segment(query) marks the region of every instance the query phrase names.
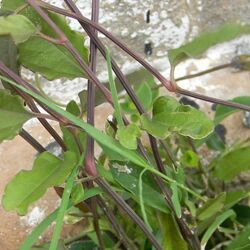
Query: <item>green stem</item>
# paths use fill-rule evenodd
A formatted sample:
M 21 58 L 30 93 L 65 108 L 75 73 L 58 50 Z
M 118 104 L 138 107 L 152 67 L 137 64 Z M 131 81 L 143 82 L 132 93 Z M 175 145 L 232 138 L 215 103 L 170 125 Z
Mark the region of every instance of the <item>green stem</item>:
M 49 250 L 56 250 L 58 245 L 58 241 L 59 241 L 62 228 L 64 215 L 67 209 L 69 202 L 71 192 L 74 184 L 74 180 L 77 175 L 79 169 L 82 165 L 85 157 L 85 155 L 83 154 L 80 159 L 77 165 L 72 172 L 69 177 L 66 183 L 66 185 L 63 194 L 59 210 L 57 216 L 55 228 L 53 233 L 51 242 Z
M 124 126 L 124 124 L 121 113 L 121 109 L 119 104 L 117 91 L 114 79 L 112 72 L 112 68 L 111 61 L 110 53 L 108 48 L 106 48 L 106 57 L 108 69 L 109 81 L 110 88 L 112 96 L 115 112 L 115 117 L 117 121 L 119 129 L 120 128 Z
M 139 181 L 138 185 L 139 189 L 139 198 L 141 210 L 142 216 L 145 223 L 148 227 L 151 232 L 153 231 L 148 221 L 147 215 L 145 209 L 143 198 L 143 193 L 142 178 L 143 174 L 147 171 L 147 169 L 143 169 L 145 170 L 142 170 L 139 176 Z

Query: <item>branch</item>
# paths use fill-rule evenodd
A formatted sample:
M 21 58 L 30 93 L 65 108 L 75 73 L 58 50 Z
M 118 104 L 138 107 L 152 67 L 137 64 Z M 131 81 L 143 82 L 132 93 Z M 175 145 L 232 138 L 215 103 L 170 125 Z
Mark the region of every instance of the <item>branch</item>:
M 189 96 L 194 97 L 198 99 L 214 103 L 222 104 L 223 105 L 248 111 L 250 112 L 250 107 L 246 105 L 238 105 L 234 103 L 229 101 L 225 101 L 218 99 L 206 96 L 200 94 L 192 93 L 174 85 L 171 81 L 168 80 L 163 76 L 154 68 L 147 62 L 142 58 L 141 58 L 139 54 L 131 50 L 119 39 L 114 36 L 109 32 L 101 26 L 84 17 L 80 16 L 79 15 L 57 7 L 46 3 L 41 1 L 33 0 L 40 6 L 48 10 L 76 19 L 83 23 L 84 23 L 93 27 L 103 34 L 111 40 L 118 46 L 127 53 L 131 56 L 142 65 L 158 79 L 164 87 L 166 87 L 170 92 L 174 92 Z M 29 0 L 27 1 L 33 1 Z
M 115 216 L 106 204 L 104 200 L 99 196 L 97 196 L 97 202 L 99 205 L 99 206 L 103 211 L 107 217 L 113 227 L 117 233 L 118 237 L 119 238 L 121 242 L 123 242 L 125 249 L 127 249 L 136 250 L 134 245 L 131 243 L 126 234 L 121 226 L 117 221 Z
M 31 145 L 35 149 L 40 153 L 45 152 L 46 150 L 37 140 L 28 133 L 25 129 L 21 129 L 21 132 L 20 130 L 19 135 Z
M 15 73 L 4 65 L 0 60 L 0 71 L 4 73 L 3 74 L 7 76 L 13 80 L 26 88 L 31 90 L 35 92 L 36 93 L 38 93 L 37 89 L 32 86 L 32 85 L 28 83 Z M 65 152 L 66 151 L 66 147 L 63 141 L 56 131 L 53 128 L 45 119 L 39 118 L 38 119 L 40 122 L 44 127 L 51 135 L 57 142 L 62 148 Z M 41 113 L 32 99 L 29 99 L 29 100 L 27 103 L 32 111 L 36 113 Z M 63 121 L 64 118 L 62 117 L 58 117 L 58 115 L 54 113 L 56 112 L 51 112 L 49 109 L 42 105 L 41 106 L 41 107 L 54 117 L 58 119 L 59 120 Z M 25 101 L 25 96 L 26 94 L 21 92 L 21 95 L 24 99 Z
M 131 208 L 118 194 L 114 192 L 106 182 L 101 178 L 98 178 L 94 181 L 110 196 L 127 215 L 138 225 L 151 242 L 154 247 L 158 250 L 162 250 L 162 249 L 154 235 L 150 232 L 141 219 Z
M 168 80 L 162 75 L 153 67 L 136 52 L 133 51 L 128 48 L 125 43 L 124 43 L 119 39 L 114 36 L 100 25 L 82 16 L 77 13 L 73 13 L 63 9 L 57 7 L 46 3 L 41 1 L 31 0 L 27 0 L 30 4 L 36 2 L 36 4 L 46 9 L 57 13 L 66 16 L 71 17 L 80 21 L 88 25 L 89 25 L 97 30 L 102 33 L 111 40 L 123 50 L 127 53 L 142 65 L 158 79 L 169 91 L 173 92 L 175 91 L 174 87 L 170 81 Z

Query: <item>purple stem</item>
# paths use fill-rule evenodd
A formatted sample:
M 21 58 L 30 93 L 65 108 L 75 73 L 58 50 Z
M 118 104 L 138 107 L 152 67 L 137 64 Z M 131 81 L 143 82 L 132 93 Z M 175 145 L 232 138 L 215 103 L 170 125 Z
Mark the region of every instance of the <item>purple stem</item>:
M 92 125 L 94 126 L 94 121 L 95 99 L 95 85 L 89 80 L 88 79 L 87 100 L 87 122 Z M 88 174 L 92 171 L 91 175 L 96 176 L 97 172 L 94 159 L 94 141 L 92 137 L 88 136 L 87 139 L 86 159 L 85 164 L 86 170 Z M 97 62 L 97 49 L 92 39 L 90 39 L 90 67 L 93 73 L 96 74 Z M 98 22 L 99 16 L 99 0 L 92 0 L 92 18 L 91 16 L 92 21 L 97 22 Z M 95 29 L 94 33 L 97 35 L 97 31 Z
M 110 186 L 106 183 L 106 181 L 99 177 L 100 178 L 96 178 L 95 181 L 106 193 L 110 195 L 119 206 L 141 229 L 151 242 L 154 247 L 158 250 L 163 250 L 154 236 L 148 229 L 145 225 L 143 221 L 141 219 L 131 208 L 118 194 L 114 192 Z
M 25 129 L 21 129 L 21 132 L 20 130 L 19 135 L 31 145 L 35 149 L 40 153 L 45 152 L 46 150 L 39 142 L 28 133 Z
M 0 71 L 5 75 L 21 85 L 37 93 L 37 91 L 33 86 L 26 82 L 19 76 L 8 68 L 0 61 Z M 45 119 L 41 118 L 37 118 L 44 127 L 51 135 L 57 142 L 62 148 L 65 152 L 66 151 L 66 147 L 63 141 L 56 131 L 53 128 Z M 39 109 L 37 107 L 32 99 L 28 99 L 28 101 L 27 103 L 32 111 L 36 113 L 40 113 Z M 59 119 L 55 114 L 50 112 L 50 110 L 43 106 L 42 106 L 45 110 L 51 114 L 51 115 L 59 120 Z M 26 94 L 24 94 L 20 93 L 20 95 L 24 97 L 25 100 L 26 98 Z

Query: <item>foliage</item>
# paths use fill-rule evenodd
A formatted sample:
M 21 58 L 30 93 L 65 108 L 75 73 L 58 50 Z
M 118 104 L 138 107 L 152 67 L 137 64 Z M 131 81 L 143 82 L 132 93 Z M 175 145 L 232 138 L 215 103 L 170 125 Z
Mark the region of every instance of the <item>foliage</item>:
M 250 156 L 248 140 L 229 146 L 221 139 L 214 129 L 224 119 L 238 110 L 234 104 L 250 105 L 250 96 L 237 97 L 217 107 L 212 121 L 203 111 L 188 105 L 181 104 L 175 98 L 161 94 L 153 77 L 144 78 L 131 86 L 124 80 L 119 68 L 111 58 L 109 50 L 104 47 L 99 39 L 90 32 L 83 18 L 76 14 L 90 37 L 92 48 L 94 37 L 97 48 L 103 53 L 107 62 L 110 83 L 106 85 L 98 81 L 93 65 L 85 72 L 88 62 L 88 48 L 84 46 L 85 39 L 82 34 L 71 29 L 63 16 L 48 10 L 49 5 L 45 5 L 43 10 L 39 8 L 41 1 L 29 1 L 19 0 L 11 1 L 3 0 L 2 7 L 3 14 L 0 18 L 0 78 L 5 89 L 0 91 L 0 141 L 12 139 L 19 133 L 39 151 L 32 168 L 28 170 L 20 170 L 6 186 L 2 200 L 3 208 L 8 211 L 15 211 L 20 215 L 25 215 L 34 202 L 40 199 L 50 187 L 61 197 L 61 205 L 39 224 L 22 244 L 20 250 L 35 249 L 93 249 L 97 246 L 101 249 L 181 249 L 217 249 L 219 244 L 227 244 L 226 249 L 249 249 L 249 190 L 235 189 L 232 184 L 241 173 L 250 170 Z M 50 80 L 65 78 L 71 79 L 88 76 L 90 83 L 96 84 L 113 107 L 113 119 L 107 119 L 105 132 L 101 131 L 90 122 L 94 115 L 94 107 L 100 100 L 96 101 L 91 89 L 79 93 L 80 105 L 72 99 L 64 110 L 37 88 L 26 82 L 19 68 L 24 67 Z M 187 58 L 199 56 L 213 45 L 232 39 L 242 34 L 250 33 L 249 26 L 236 23 L 223 25 L 218 31 L 201 34 L 191 42 L 169 52 L 169 60 L 173 67 Z M 43 124 L 63 149 L 60 158 L 44 150 L 32 135 L 25 136 L 22 129 L 25 122 L 34 117 L 43 120 Z M 84 231 L 73 240 L 59 239 L 66 216 L 73 218 L 71 222 L 84 221 Z M 50 241 L 37 247 L 38 239 L 55 220 L 56 224 Z M 113 42 L 131 54 L 140 62 L 145 61 L 114 37 Z M 56 120 L 60 126 L 59 136 L 44 120 Z M 237 62 L 244 71 L 248 69 L 247 54 Z M 112 71 L 113 70 L 126 92 L 122 96 Z M 213 156 L 205 161 L 201 152 L 205 149 Z M 155 69 L 150 71 L 159 79 L 163 79 Z M 94 152 L 94 142 L 98 144 L 99 155 Z M 40 113 L 37 105 L 41 106 L 47 113 Z M 97 25 L 100 32 L 104 31 Z M 144 138 L 149 135 L 149 141 Z M 146 63 L 142 64 L 148 69 Z

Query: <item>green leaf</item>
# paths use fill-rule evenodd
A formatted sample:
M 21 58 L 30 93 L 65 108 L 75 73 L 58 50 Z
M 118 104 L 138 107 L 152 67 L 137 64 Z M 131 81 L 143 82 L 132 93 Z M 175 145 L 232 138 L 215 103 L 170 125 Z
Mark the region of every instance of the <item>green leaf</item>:
M 152 91 L 148 83 L 147 82 L 143 82 L 145 83 L 140 84 L 138 89 L 136 90 L 136 94 L 138 99 L 143 106 L 146 112 L 147 111 L 150 109 L 152 102 L 152 97 L 153 99 L 152 92 Z
M 18 74 L 19 73 L 19 69 L 17 61 L 17 49 L 16 45 L 13 40 L 13 38 L 9 35 L 2 35 L 4 36 L 0 36 L 0 60 L 10 69 L 14 72 Z M 5 89 L 9 89 L 14 95 L 15 91 L 12 86 L 11 86 L 3 81 L 2 82 L 2 83 Z
M 170 135 L 170 133 L 175 132 L 180 134 L 184 136 L 188 136 L 194 139 L 200 139 L 205 137 L 213 131 L 214 126 L 212 121 L 208 119 L 204 113 L 190 106 L 180 104 L 172 99 L 166 96 L 161 98 L 159 103 L 156 99 L 154 106 L 153 112 L 154 114 L 152 120 L 148 119 L 147 115 L 145 114 L 141 116 L 141 124 L 143 129 L 154 136 L 163 139 Z
M 159 218 L 158 220 L 161 226 L 162 230 L 162 248 L 165 250 L 188 250 L 188 248 L 187 244 L 183 238 L 171 214 L 165 214 L 159 213 Z
M 221 193 L 216 197 L 212 199 L 209 199 L 202 207 L 197 210 L 197 218 L 200 220 L 205 220 L 221 211 L 221 210 L 224 206 L 226 198 L 226 193 Z
M 73 45 L 74 47 L 78 52 L 84 60 L 86 62 L 88 62 L 88 51 L 87 47 L 84 46 L 85 39 L 81 32 L 77 32 L 77 31 L 71 29 L 65 17 L 57 14 L 56 13 L 48 12 L 49 16 L 56 24 L 62 31 Z M 41 24 L 42 26 L 42 32 L 47 35 L 56 38 L 58 38 L 58 36 L 54 31 L 47 23 L 43 21 Z M 63 46 L 58 46 L 59 49 L 63 48 L 61 47 Z
M 19 55 L 19 60 L 22 65 L 31 70 L 35 72 L 39 72 L 42 75 L 49 80 L 53 80 L 58 78 L 65 77 L 71 79 L 78 77 L 84 77 L 85 73 L 78 64 L 73 57 L 65 48 L 57 46 L 41 38 L 37 37 L 32 37 L 26 42 L 18 46 L 20 57 Z
M 153 108 L 153 116 L 164 112 L 169 113 L 174 112 L 179 106 L 180 108 L 180 104 L 175 98 L 168 96 L 160 96 L 162 97 L 157 98 L 154 103 Z
M 217 31 L 211 32 L 207 32 L 202 34 L 191 42 L 187 44 L 176 49 L 170 50 L 168 55 L 169 57 L 170 62 L 172 66 L 175 66 L 182 61 L 190 57 L 195 57 L 199 56 L 211 47 L 219 43 L 225 42 L 233 39 L 241 35 L 250 33 L 250 26 L 248 25 L 243 25 L 239 23 L 227 23 L 219 28 Z
M 218 105 L 216 108 L 216 110 L 214 120 L 215 124 L 218 124 L 224 119 L 230 115 L 241 110 L 234 108 L 222 105 Z M 236 97 L 231 100 L 232 101 L 236 103 L 237 103 L 250 106 L 250 96 L 239 96 L 241 97 Z
M 84 113 L 87 109 L 87 92 L 86 90 L 82 90 L 82 91 L 78 93 L 78 96 L 80 100 L 81 108 L 81 113 Z
M 204 220 L 199 222 L 198 227 L 198 234 L 200 234 L 206 230 L 211 224 L 212 221 L 214 221 L 217 215 L 231 208 L 241 200 L 249 196 L 249 193 L 245 191 L 235 191 L 231 192 L 227 192 L 226 195 L 224 202 L 224 206 L 219 210 L 217 210 L 217 213 L 212 213 L 214 214 L 210 217 Z M 219 207 L 220 207 L 220 204 L 217 204 L 221 201 L 219 200 L 222 199 L 222 194 L 220 195 L 214 199 L 215 205 Z M 208 203 L 209 205 L 213 200 L 209 200 Z M 210 211 L 206 209 L 208 212 Z M 214 205 L 213 202 L 212 205 Z
M 125 126 L 118 128 L 117 133 L 117 137 L 120 143 L 125 147 L 129 149 L 136 149 L 137 147 L 137 139 L 140 135 L 140 129 L 134 124 L 129 124 L 128 126 L 124 127 Z
M 124 158 L 127 158 L 127 161 L 130 161 L 135 164 L 143 168 L 147 168 L 147 170 L 153 173 L 162 178 L 166 181 L 171 183 L 176 181 L 168 176 L 163 174 L 154 168 L 143 158 L 135 151 L 129 150 L 123 146 L 111 137 L 107 135 L 80 119 L 76 117 L 70 113 L 62 109 L 43 97 L 24 87 L 19 85 L 13 81 L 7 78 L 0 75 L 0 79 L 2 79 L 19 89 L 23 91 L 42 103 L 44 104 L 52 110 L 63 116 L 68 119 L 68 121 L 72 123 L 82 129 L 88 134 L 95 139 L 98 144 L 102 147 L 106 147 L 109 150 L 117 155 L 119 155 Z M 181 183 L 177 183 L 178 187 L 185 190 L 199 199 L 204 200 L 204 198 Z
M 237 221 L 239 222 L 243 225 L 245 225 L 245 226 L 249 224 L 250 226 L 250 206 L 240 204 L 236 204 L 233 208 L 233 209 L 235 212 L 237 216 Z
M 180 161 L 184 166 L 189 167 L 197 167 L 199 163 L 199 158 L 197 154 L 191 150 L 188 150 L 181 156 Z
M 50 243 L 44 243 L 44 244 L 37 246 L 31 248 L 30 250 L 48 250 L 49 246 Z M 64 241 L 62 240 L 60 240 L 56 249 L 57 250 L 68 250 L 68 248 L 64 245 Z
M 26 0 L 2 0 L 2 4 L 1 5 L 2 9 L 7 10 L 13 12 L 19 8 L 25 5 L 26 4 Z M 26 6 L 26 8 L 19 13 L 25 16 L 31 20 L 35 25 L 41 26 L 42 19 L 31 6 Z
M 224 209 L 228 209 L 235 205 L 236 204 L 241 200 L 245 198 L 250 196 L 250 193 L 246 191 L 233 191 L 231 192 L 227 192 L 226 195 L 225 205 Z
M 221 180 L 225 181 L 229 181 L 231 180 L 239 174 L 244 171 L 250 170 L 250 147 L 241 147 L 243 148 L 238 148 L 229 152 L 218 159 L 216 159 L 216 160 L 213 164 L 215 167 L 214 172 L 214 176 L 215 176 Z
M 73 188 L 71 194 L 71 199 L 74 204 L 78 204 L 83 198 L 84 196 L 84 192 L 83 185 L 81 183 L 77 183 Z
M 36 33 L 37 29 L 29 19 L 22 15 L 10 15 L 6 17 L 0 16 L 0 35 L 11 35 L 17 45 L 18 44 L 24 42 L 30 38 L 30 37 Z
M 8 140 L 13 138 L 18 134 L 22 127 L 25 122 L 31 118 L 33 118 L 31 114 L 27 112 L 23 105 L 23 101 L 19 98 L 21 97 L 11 95 L 8 91 L 4 90 L 0 90 L 0 143 L 4 140 Z
M 235 212 L 234 211 L 230 209 L 218 216 L 209 227 L 204 234 L 201 240 L 201 248 L 204 249 L 208 241 L 212 235 L 219 226 L 221 224 L 227 219 L 230 217 L 235 216 Z
M 250 248 L 250 225 L 249 225 L 243 229 L 232 241 L 226 248 L 226 250 L 249 250 Z
M 94 242 L 89 240 L 82 240 L 80 241 L 74 241 L 73 243 L 69 244 L 69 249 L 72 250 L 89 250 L 98 249 L 98 245 Z M 106 249 L 104 250 L 109 250 L 107 249 Z
M 72 30 L 67 22 L 65 17 L 62 16 L 55 13 L 49 12 L 48 14 L 49 16 L 56 24 L 62 31 L 70 41 L 85 61 L 88 62 L 88 50 L 84 45 L 84 39 L 83 35 L 79 32 Z M 57 34 L 56 34 L 50 26 L 41 18 L 31 6 L 26 6 L 26 8 L 20 12 L 21 14 L 25 16 L 38 27 L 41 28 L 41 32 L 49 36 L 56 38 L 58 38 Z M 26 4 L 26 0 L 3 0 L 2 5 L 3 9 L 7 10 L 12 11 L 12 12 Z M 63 46 L 57 46 L 60 50 Z M 47 54 L 48 58 L 51 55 Z
M 62 126 L 60 127 L 63 135 L 63 140 L 66 146 L 68 151 L 70 151 L 75 152 L 79 159 L 80 155 L 80 153 L 79 148 L 74 136 L 68 128 Z
M 151 232 L 153 231 L 148 220 L 147 214 L 146 211 L 144 204 L 143 191 L 142 178 L 143 174 L 147 171 L 147 169 L 143 169 L 145 170 L 142 170 L 139 176 L 138 187 L 139 189 L 138 193 L 139 191 L 139 200 L 142 216 L 145 223 Z
M 140 196 L 138 185 L 139 185 L 139 176 L 134 176 L 133 174 L 133 170 L 127 166 L 120 166 L 112 165 L 116 168 L 112 167 L 111 169 L 112 175 L 116 182 L 117 182 L 130 193 L 131 193 L 137 202 L 139 202 Z M 169 213 L 169 210 L 164 199 L 162 195 L 152 188 L 146 183 L 142 181 L 142 186 L 141 190 L 143 190 L 143 203 L 146 205 L 154 208 L 165 213 Z M 126 169 L 128 169 L 127 173 Z M 132 171 L 132 173 L 128 172 Z
M 76 164 L 76 159 L 75 154 L 71 152 L 67 152 L 63 155 L 66 157 L 62 160 L 47 152 L 44 152 L 38 156 L 34 163 L 33 169 L 29 171 L 23 170 L 18 173 L 8 184 L 5 189 L 5 192 L 2 201 L 4 207 L 6 211 L 16 210 L 20 215 L 25 215 L 30 204 L 41 198 L 48 188 L 53 186 L 57 186 L 64 182 L 67 177 Z
M 65 77 L 72 79 L 78 77 L 85 77 L 85 73 L 70 53 L 64 46 L 51 43 L 45 40 L 38 37 L 34 37 L 19 46 L 20 54 L 19 62 L 23 65 L 31 70 L 31 71 L 38 72 L 42 75 L 49 80 L 53 80 L 58 78 Z M 66 21 L 65 17 L 63 17 L 54 13 L 49 13 L 50 17 L 66 36 L 84 60 L 88 63 L 88 51 L 84 44 L 84 38 L 81 33 L 75 31 L 70 28 Z M 23 13 L 41 28 L 41 32 L 48 36 L 52 37 L 57 38 L 57 36 L 53 30 L 49 27 L 47 23 L 29 9 Z M 37 21 L 33 20 L 34 18 L 38 17 Z
M 71 100 L 67 105 L 66 110 L 72 114 L 78 117 L 80 114 L 81 113 L 79 107 L 75 101 L 73 100 Z
M 214 132 L 210 134 L 205 141 L 207 146 L 208 146 L 208 148 L 219 151 L 221 151 L 225 150 L 225 144 L 220 137 L 216 132 Z
M 4 36 L 0 36 L 0 60 L 9 68 L 16 73 L 18 73 L 17 56 L 17 48 L 13 40 L 10 35 L 2 35 Z
M 174 208 L 175 208 L 176 216 L 180 219 L 182 214 L 181 207 L 178 191 L 178 187 L 176 183 L 171 183 L 170 188 L 171 186 L 172 194 L 171 198 Z

